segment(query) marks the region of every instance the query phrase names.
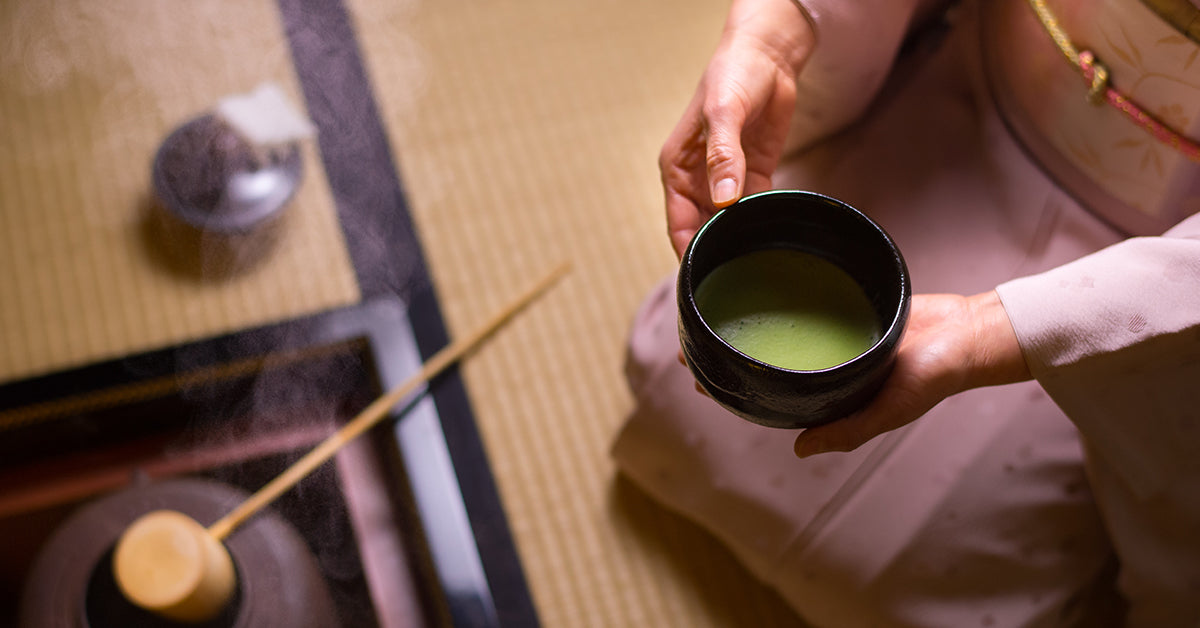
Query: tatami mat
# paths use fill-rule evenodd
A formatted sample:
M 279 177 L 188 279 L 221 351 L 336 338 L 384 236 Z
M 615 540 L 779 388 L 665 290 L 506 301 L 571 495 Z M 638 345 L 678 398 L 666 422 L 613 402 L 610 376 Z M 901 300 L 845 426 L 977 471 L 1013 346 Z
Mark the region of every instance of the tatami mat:
M 624 337 L 641 297 L 675 266 L 666 235 L 656 161 L 659 147 L 688 100 L 720 32 L 727 3 L 686 1 L 577 3 L 546 0 L 403 2 L 349 1 L 359 38 L 451 333 L 462 333 L 561 260 L 573 261 L 573 275 L 464 366 L 467 385 L 539 613 L 546 626 L 794 626 L 797 620 L 776 596 L 759 586 L 707 535 L 663 510 L 616 476 L 606 450 L 631 403 L 622 376 Z
M 222 96 L 248 91 L 263 81 L 276 81 L 302 106 L 288 47 L 273 0 L 228 3 L 215 0 L 164 4 L 131 0 L 98 3 L 82 0 L 0 2 L 0 382 L 246 328 L 359 301 L 359 293 L 315 146 L 305 145 L 306 176 L 274 252 L 256 267 L 220 279 L 164 248 L 151 217 L 150 164 L 158 144 L 173 127 L 211 108 Z
M 799 622 L 775 594 L 758 585 L 712 537 L 664 510 L 617 476 L 607 450 L 631 403 L 622 376 L 624 338 L 642 296 L 675 266 L 665 234 L 656 162 L 659 147 L 690 96 L 718 36 L 727 3 L 715 0 L 564 2 L 560 0 L 346 0 L 449 330 L 462 335 L 562 260 L 574 263 L 572 275 L 463 365 L 467 387 L 540 618 L 544 626 L 794 626 Z M 272 79 L 302 103 L 275 2 L 24 0 L 0 3 L 0 380 L 8 380 L 271 322 L 356 302 L 360 297 L 315 146 L 306 146 L 308 177 L 290 212 L 288 239 L 264 266 L 221 282 L 183 275 L 156 261 L 146 229 L 151 154 L 168 130 L 228 95 Z

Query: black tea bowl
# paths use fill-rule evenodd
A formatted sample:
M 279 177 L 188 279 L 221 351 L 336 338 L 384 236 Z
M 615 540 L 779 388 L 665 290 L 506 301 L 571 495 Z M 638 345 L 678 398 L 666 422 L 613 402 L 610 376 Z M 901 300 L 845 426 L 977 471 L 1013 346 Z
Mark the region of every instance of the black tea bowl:
M 681 261 L 677 282 L 680 339 L 685 362 L 701 385 L 714 400 L 743 419 L 770 427 L 791 429 L 813 427 L 848 415 L 866 404 L 877 392 L 889 374 L 907 320 L 911 299 L 911 285 L 906 263 L 891 237 L 877 224 L 852 206 L 824 195 L 798 190 L 776 190 L 746 197 L 712 217 L 693 237 Z M 821 257 L 841 268 L 861 287 L 878 318 L 878 340 L 861 354 L 835 366 L 814 370 L 794 370 L 769 364 L 739 351 L 717 335 L 702 316 L 694 295 L 703 278 L 725 262 L 752 252 L 772 249 L 791 249 Z M 804 290 L 803 285 L 786 285 L 779 290 Z

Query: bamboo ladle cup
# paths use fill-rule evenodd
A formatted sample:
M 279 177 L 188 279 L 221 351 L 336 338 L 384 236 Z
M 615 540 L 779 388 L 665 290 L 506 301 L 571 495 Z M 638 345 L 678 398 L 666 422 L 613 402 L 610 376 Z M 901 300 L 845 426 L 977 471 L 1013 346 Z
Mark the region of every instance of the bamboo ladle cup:
M 207 528 L 183 513 L 167 510 L 149 512 L 132 523 L 119 538 L 114 555 L 113 568 L 117 585 L 129 601 L 142 608 L 167 618 L 185 622 L 203 622 L 220 614 L 237 586 L 232 560 L 222 542 L 231 532 L 334 455 L 340 448 L 371 428 L 388 415 L 388 411 L 423 384 L 463 357 L 567 273 L 569 265 L 563 263 L 469 335 L 447 345 L 428 360 L 418 373 L 386 393 L 230 512 Z

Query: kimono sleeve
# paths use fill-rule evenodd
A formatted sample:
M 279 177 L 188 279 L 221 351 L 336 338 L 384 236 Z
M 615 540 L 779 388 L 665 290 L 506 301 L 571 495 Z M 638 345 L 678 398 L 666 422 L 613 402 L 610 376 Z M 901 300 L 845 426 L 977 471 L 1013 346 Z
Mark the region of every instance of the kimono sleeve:
M 1200 520 L 1200 456 L 1195 455 L 1200 431 L 1200 214 L 1190 217 L 1160 237 L 1132 238 L 1040 275 L 1015 280 L 997 288 L 1034 377 L 1079 429 L 1086 450 L 1092 489 L 1121 562 L 1119 584 L 1129 604 L 1128 626 L 1195 626 L 1200 617 L 1200 538 L 1195 533 Z
M 1190 217 L 1160 237 L 1132 238 L 1045 273 L 1012 281 L 997 287 L 1033 376 L 1079 428 L 1092 453 L 1104 460 L 1125 482 L 1134 494 L 1146 497 L 1159 492 L 1176 479 L 1200 474 L 1200 457 L 1194 453 L 1200 440 L 1200 297 L 1200 214 Z
M 795 0 L 814 27 L 816 47 L 798 77 L 797 105 L 787 144 L 789 152 L 806 146 L 841 129 L 861 116 L 888 76 L 904 38 L 912 25 L 940 2 L 925 0 Z

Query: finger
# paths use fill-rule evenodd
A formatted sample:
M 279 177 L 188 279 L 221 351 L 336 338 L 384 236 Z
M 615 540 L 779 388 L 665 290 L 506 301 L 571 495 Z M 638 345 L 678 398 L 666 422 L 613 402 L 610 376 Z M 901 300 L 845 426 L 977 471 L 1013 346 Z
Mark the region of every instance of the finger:
M 694 387 L 697 392 L 707 397 L 712 397 L 703 386 L 697 381 L 693 381 Z M 686 366 L 686 361 L 682 350 L 680 350 L 677 355 L 678 359 L 680 363 Z
M 769 175 L 765 175 L 751 171 L 746 174 L 746 182 L 743 188 L 743 194 L 748 195 L 766 191 L 773 189 L 772 179 Z
M 794 452 L 796 456 L 802 458 L 821 453 L 837 451 L 851 451 L 864 444 L 883 431 L 877 427 L 869 414 L 860 412 L 821 426 L 806 429 L 798 435 L 794 443 Z
M 746 116 L 744 108 L 737 97 L 725 91 L 704 106 L 704 117 L 706 124 L 706 161 L 710 195 L 713 205 L 718 208 L 726 207 L 741 197 L 745 183 L 746 163 L 741 138 Z
M 805 458 L 816 454 L 834 451 L 839 451 L 838 447 L 832 444 L 826 436 L 828 432 L 819 428 L 808 428 L 797 435 L 793 446 L 794 454 L 799 458 Z M 843 440 L 835 438 L 834 440 Z
M 794 444 L 795 455 L 802 458 L 819 453 L 835 451 L 851 451 L 864 444 L 879 434 L 892 430 L 916 418 L 922 413 L 909 414 L 906 409 L 910 404 L 898 400 L 895 388 L 886 388 L 865 407 L 854 413 L 832 422 L 805 430 L 798 435 Z
M 766 108 L 752 121 L 748 119 L 743 133 L 742 144 L 746 153 L 746 181 L 743 187 L 743 196 L 773 189 L 771 178 L 779 163 L 789 131 L 790 123 L 795 107 L 795 91 L 793 83 L 786 81 L 776 81 L 773 85 L 774 91 Z
M 880 392 L 867 406 L 852 414 L 824 425 L 808 429 L 798 435 L 794 445 L 794 452 L 799 457 L 806 457 L 813 454 L 834 451 L 851 451 L 861 446 L 877 436 L 903 426 L 922 416 L 948 394 L 931 385 L 915 382 L 903 365 L 898 365 L 891 378 Z
M 659 162 L 666 212 L 668 235 L 676 255 L 681 258 L 693 235 L 713 212 L 709 195 L 705 162 L 705 135 L 698 99 L 688 107 L 680 122 L 672 132 L 659 154 Z
M 799 457 L 806 457 L 813 454 L 834 451 L 852 451 L 879 435 L 902 426 L 921 416 L 928 408 L 917 408 L 904 390 L 894 387 L 887 387 L 865 407 L 845 417 L 823 425 L 808 429 L 798 435 L 794 445 L 794 452 Z
M 668 236 L 672 247 L 678 260 L 682 258 L 692 238 L 712 212 L 709 208 L 699 206 L 697 202 L 690 197 L 675 190 L 667 190 L 666 197 Z M 700 182 L 699 187 L 703 194 L 707 193 L 704 184 Z

